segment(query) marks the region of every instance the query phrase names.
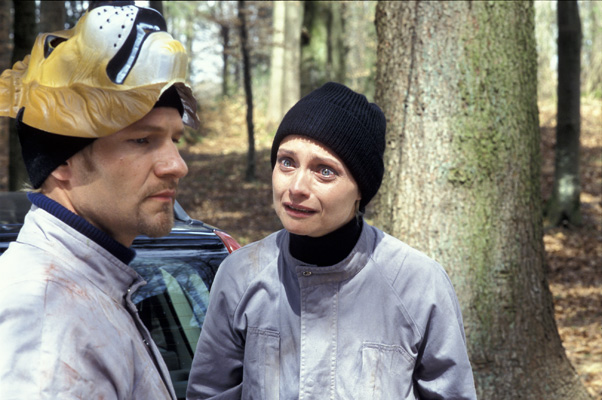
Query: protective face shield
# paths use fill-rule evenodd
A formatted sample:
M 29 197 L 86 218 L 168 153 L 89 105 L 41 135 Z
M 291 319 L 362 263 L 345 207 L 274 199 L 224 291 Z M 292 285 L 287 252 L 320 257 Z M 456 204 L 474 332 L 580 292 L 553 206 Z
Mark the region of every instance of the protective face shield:
M 151 110 L 163 92 L 172 86 L 176 87 L 184 108 L 183 123 L 197 129 L 196 103 L 189 86 L 185 83 L 187 63 L 187 57 L 184 47 L 167 32 L 164 18 L 155 10 L 135 6 L 132 2 L 113 2 L 109 4 L 102 4 L 86 12 L 73 29 L 38 35 L 31 54 L 0 76 L 0 116 L 17 117 L 19 110 L 24 109 L 20 118 L 24 124 L 53 134 L 85 138 L 96 138 L 110 135 L 139 120 Z

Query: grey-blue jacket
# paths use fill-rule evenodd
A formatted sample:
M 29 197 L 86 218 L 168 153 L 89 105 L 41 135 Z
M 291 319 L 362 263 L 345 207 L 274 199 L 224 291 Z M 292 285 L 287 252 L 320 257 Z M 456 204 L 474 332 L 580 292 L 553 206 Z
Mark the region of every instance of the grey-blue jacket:
M 434 261 L 400 241 L 365 223 L 360 238 L 348 257 L 336 265 L 325 267 L 307 265 L 293 258 L 289 252 L 289 233 L 283 230 L 234 252 L 222 263 L 212 287 L 209 307 L 196 352 L 188 387 L 187 399 L 215 398 L 276 399 L 476 399 L 472 371 L 467 354 L 461 313 L 455 292 L 445 270 Z
M 145 283 L 135 271 L 98 244 L 41 208 L 32 205 L 17 239 L 0 258 L 0 400 L 25 399 L 122 399 L 139 400 L 172 399 L 176 398 L 167 369 L 148 331 L 143 325 L 131 300 L 132 292 Z

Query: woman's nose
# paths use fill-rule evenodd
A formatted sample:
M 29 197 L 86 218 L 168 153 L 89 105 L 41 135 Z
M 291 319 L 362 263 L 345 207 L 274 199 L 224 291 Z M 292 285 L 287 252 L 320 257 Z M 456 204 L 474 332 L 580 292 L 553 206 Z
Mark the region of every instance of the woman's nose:
M 290 185 L 289 190 L 292 196 L 296 196 L 309 197 L 309 190 L 308 173 L 302 170 L 298 170 L 295 174 Z

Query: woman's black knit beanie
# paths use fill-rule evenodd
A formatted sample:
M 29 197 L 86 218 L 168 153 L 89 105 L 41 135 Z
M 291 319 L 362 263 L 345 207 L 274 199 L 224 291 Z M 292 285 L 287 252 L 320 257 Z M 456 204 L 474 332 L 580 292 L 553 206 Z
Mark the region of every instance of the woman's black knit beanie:
M 385 148 L 386 119 L 380 108 L 375 103 L 369 103 L 365 96 L 357 93 L 339 83 L 329 82 L 305 96 L 289 110 L 283 119 L 276 133 L 271 150 L 271 164 L 274 169 L 279 145 L 286 136 L 291 135 L 306 136 L 322 143 L 338 155 L 352 174 L 361 192 L 360 211 L 364 211 L 366 206 L 377 192 L 381 184 L 384 172 L 383 156 Z

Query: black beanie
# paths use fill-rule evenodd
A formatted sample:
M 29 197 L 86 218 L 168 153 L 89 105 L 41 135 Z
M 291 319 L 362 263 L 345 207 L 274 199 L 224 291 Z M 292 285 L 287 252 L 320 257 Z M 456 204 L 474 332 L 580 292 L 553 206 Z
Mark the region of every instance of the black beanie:
M 97 138 L 82 138 L 50 133 L 30 126 L 22 122 L 23 108 L 17 113 L 16 124 L 23 158 L 29 178 L 34 189 L 38 189 L 53 171 L 71 157 L 95 140 Z M 177 109 L 180 115 L 183 115 L 183 104 L 175 86 L 171 85 L 158 99 L 154 107 L 171 107 Z
M 23 107 L 17 115 L 16 124 L 24 162 L 29 178 L 34 189 L 40 188 L 43 183 L 50 174 L 59 166 L 76 153 L 94 141 L 96 138 L 89 138 L 73 137 L 49 133 L 45 131 L 37 129 L 22 122 L 22 116 L 24 109 Z
M 358 185 L 361 194 L 360 211 L 364 211 L 366 206 L 377 192 L 381 184 L 384 172 L 383 156 L 385 148 L 386 119 L 380 108 L 375 103 L 369 103 L 365 96 L 357 93 L 339 83 L 329 82 L 305 96 L 290 109 L 284 117 L 276 133 L 271 150 L 271 159 L 272 169 L 275 166 L 278 148 L 283 139 L 289 135 L 297 135 L 309 137 L 325 145 L 341 159 L 349 170 Z

